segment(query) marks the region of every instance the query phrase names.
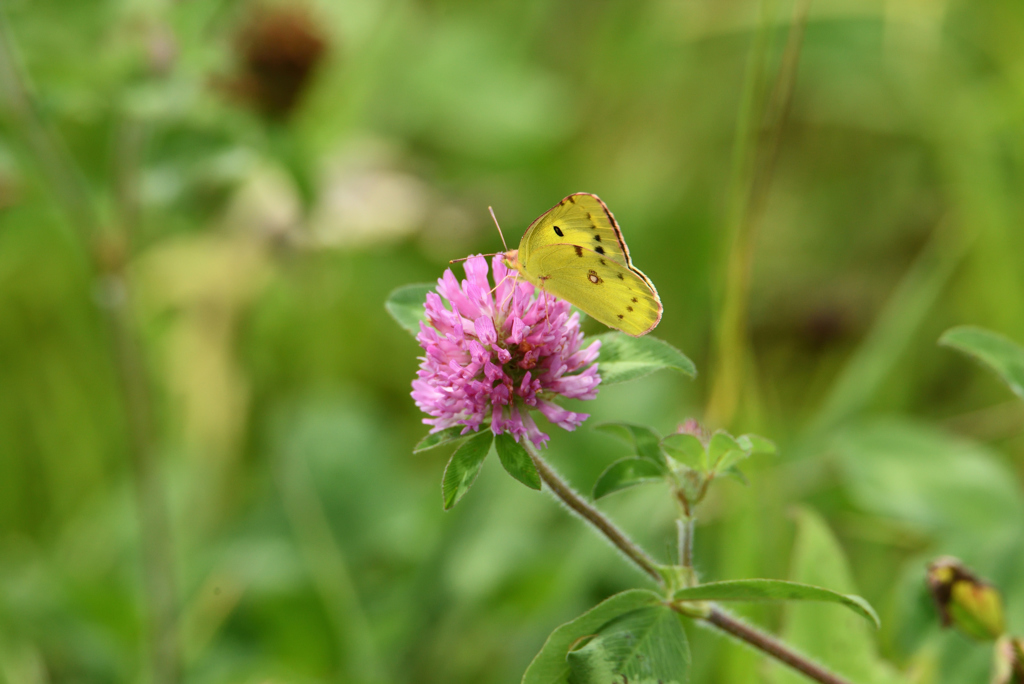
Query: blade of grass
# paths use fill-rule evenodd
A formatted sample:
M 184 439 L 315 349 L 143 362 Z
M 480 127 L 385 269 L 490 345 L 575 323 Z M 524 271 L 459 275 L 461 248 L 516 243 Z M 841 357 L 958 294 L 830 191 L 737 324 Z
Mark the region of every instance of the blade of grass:
M 942 222 L 884 307 L 870 332 L 844 367 L 808 428 L 808 436 L 822 435 L 843 421 L 864 409 L 875 395 L 906 351 L 916 331 L 943 290 L 954 271 L 965 255 L 971 241 L 947 222 Z
M 287 518 L 315 587 L 334 628 L 337 648 L 343 663 L 342 681 L 370 682 L 380 680 L 381 669 L 372 641 L 369 621 L 362 607 L 351 570 L 342 549 L 336 540 L 321 499 L 312 482 L 309 464 L 298 453 L 283 453 L 277 464 L 277 481 Z
M 140 529 L 139 541 L 146 606 L 148 614 L 149 666 L 154 684 L 173 684 L 181 679 L 181 653 L 178 629 L 178 603 L 171 526 L 160 469 L 157 430 L 143 347 L 134 321 L 130 283 L 125 273 L 128 262 L 127 244 L 136 214 L 137 168 L 119 167 L 121 179 L 132 178 L 120 187 L 122 235 L 104 234 L 80 171 L 61 138 L 46 124 L 30 83 L 18 60 L 16 46 L 4 11 L 0 7 L 0 94 L 38 163 L 70 225 L 74 227 L 102 291 L 100 310 L 108 331 L 110 348 L 124 405 L 127 434 L 126 444 L 131 463 Z M 142 137 L 129 139 L 122 161 L 137 164 L 136 148 Z
M 754 246 L 780 153 L 782 140 L 791 109 L 810 0 L 799 0 L 796 5 L 781 63 L 761 125 L 754 128 L 752 120 L 765 62 L 770 51 L 766 36 L 772 29 L 766 2 L 762 4 L 762 24 L 755 39 L 748 68 L 743 102 L 737 124 L 730 224 L 728 232 L 729 248 L 725 271 L 725 289 L 716 341 L 716 366 L 705 420 L 712 426 L 729 426 L 741 400 L 744 364 L 748 357 L 746 327 Z M 760 144 L 753 144 L 758 130 L 764 130 Z

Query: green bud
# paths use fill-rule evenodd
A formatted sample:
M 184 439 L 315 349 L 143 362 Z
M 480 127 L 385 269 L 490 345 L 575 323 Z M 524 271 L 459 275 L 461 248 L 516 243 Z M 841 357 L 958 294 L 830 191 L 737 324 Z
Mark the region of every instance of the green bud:
M 958 559 L 943 556 L 928 566 L 928 585 L 937 607 L 944 627 L 955 626 L 964 633 L 979 640 L 992 640 L 1001 636 L 1005 628 L 1001 596 L 996 589 L 972 574 Z
M 1024 639 L 1007 635 L 1003 635 L 996 643 L 992 682 L 994 684 L 1024 684 Z

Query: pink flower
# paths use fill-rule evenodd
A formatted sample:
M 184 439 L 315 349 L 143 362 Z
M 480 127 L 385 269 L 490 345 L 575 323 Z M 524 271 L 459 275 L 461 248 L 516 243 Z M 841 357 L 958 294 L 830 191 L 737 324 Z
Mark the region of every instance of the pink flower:
M 489 418 L 492 433 L 510 432 L 517 441 L 525 434 L 538 447 L 550 438 L 539 430 L 528 412 L 535 408 L 557 425 L 571 432 L 589 416 L 569 411 L 551 401 L 558 396 L 581 399 L 595 399 L 600 379 L 596 362 L 601 342 L 596 341 L 583 349 L 578 313 L 571 312 L 570 304 L 543 292 L 536 297 L 533 285 L 515 279 L 499 254 L 491 261 L 497 286 L 492 289 L 485 257 L 473 256 L 463 264 L 467 278 L 460 284 L 449 268 L 438 281 L 437 292 L 428 292 L 425 307 L 429 325 L 421 322 L 417 339 L 425 351 L 411 393 L 418 407 L 432 417 L 423 419 L 435 432 L 457 425 L 465 426 L 463 434 L 479 429 Z

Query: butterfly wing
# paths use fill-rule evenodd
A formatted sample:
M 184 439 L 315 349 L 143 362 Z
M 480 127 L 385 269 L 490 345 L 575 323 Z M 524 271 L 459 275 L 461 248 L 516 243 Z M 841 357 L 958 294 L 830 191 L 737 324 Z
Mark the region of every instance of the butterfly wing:
M 628 250 L 613 215 L 597 196 L 589 193 L 576 193 L 566 197 L 532 223 L 524 235 L 519 248 L 519 259 L 527 264 L 535 250 L 554 244 L 574 244 L 593 251 L 609 260 L 630 267 L 630 262 Z
M 662 304 L 653 285 L 636 269 L 613 260 L 595 251 L 570 244 L 554 244 L 540 247 L 532 253 L 528 269 L 523 268 L 525 275 L 540 288 L 570 302 L 601 323 L 634 336 L 641 336 L 656 327 L 662 316 Z
M 635 336 L 643 335 L 655 327 L 661 319 L 662 305 L 654 286 L 646 276 L 632 265 L 627 247 L 613 215 L 597 196 L 589 193 L 575 193 L 565 198 L 533 222 L 523 236 L 514 266 L 535 285 L 574 304 L 592 317 L 609 326 Z

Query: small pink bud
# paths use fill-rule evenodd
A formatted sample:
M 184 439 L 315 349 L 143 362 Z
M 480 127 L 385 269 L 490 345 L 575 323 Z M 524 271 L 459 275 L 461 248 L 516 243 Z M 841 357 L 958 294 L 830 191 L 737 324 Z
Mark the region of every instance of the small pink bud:
M 709 442 L 710 436 L 700 423 L 693 417 L 687 419 L 677 427 L 676 434 L 686 434 L 694 436 L 701 440 L 706 446 Z

